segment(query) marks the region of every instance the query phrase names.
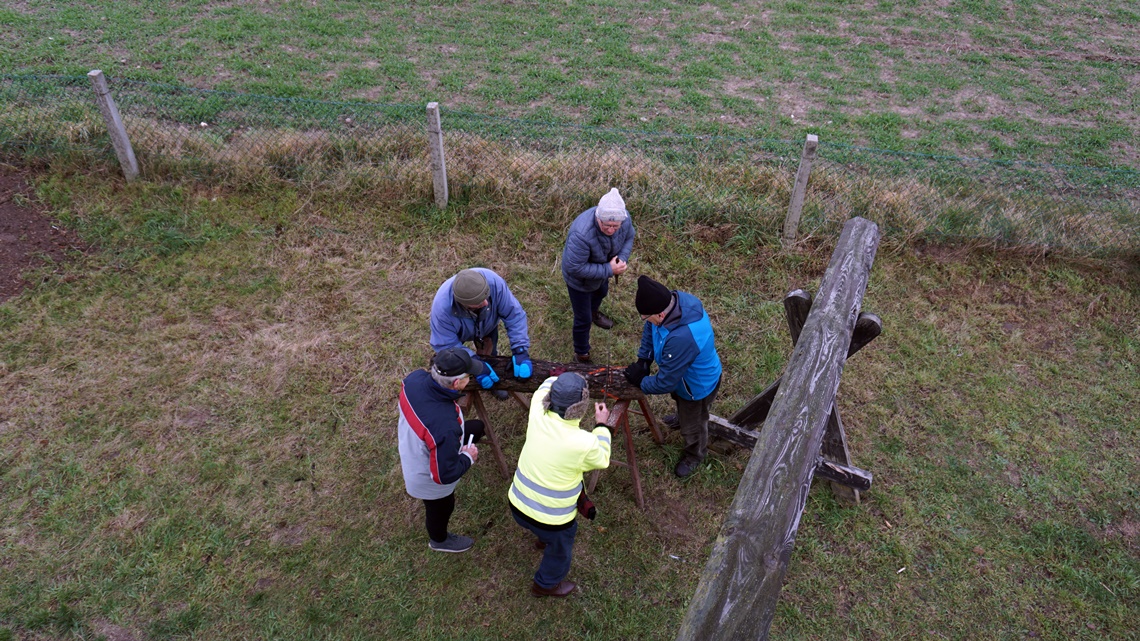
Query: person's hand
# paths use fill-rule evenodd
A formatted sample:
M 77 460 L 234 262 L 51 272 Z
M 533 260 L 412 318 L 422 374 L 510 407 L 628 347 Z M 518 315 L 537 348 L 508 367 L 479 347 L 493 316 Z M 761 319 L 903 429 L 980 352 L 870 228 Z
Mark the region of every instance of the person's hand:
M 533 365 L 526 349 L 516 349 L 512 357 L 513 371 L 514 378 L 525 379 L 530 378 L 533 372 Z
M 596 423 L 605 424 L 608 420 L 610 415 L 610 411 L 604 402 L 595 403 L 595 417 Z
M 475 378 L 483 390 L 484 389 L 489 389 L 500 380 L 498 376 L 488 363 L 484 363 L 484 372 Z
M 477 445 L 472 444 L 462 446 L 459 450 L 461 454 L 468 454 L 471 458 L 473 463 L 477 462 L 478 456 L 478 450 Z
M 628 263 L 615 256 L 609 262 L 613 275 L 617 276 L 625 272 L 628 268 Z
M 649 374 L 651 360 L 644 358 L 640 358 L 635 362 L 630 364 L 625 371 L 624 374 L 627 380 L 636 387 L 640 387 L 641 380 L 645 378 Z

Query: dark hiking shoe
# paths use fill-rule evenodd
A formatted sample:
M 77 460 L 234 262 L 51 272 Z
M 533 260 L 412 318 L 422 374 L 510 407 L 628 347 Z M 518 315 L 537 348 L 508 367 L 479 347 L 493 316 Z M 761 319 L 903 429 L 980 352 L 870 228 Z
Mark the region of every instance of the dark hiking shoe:
M 607 330 L 612 328 L 614 324 L 614 321 L 599 311 L 593 313 L 593 323 L 600 328 Z
M 701 461 L 698 459 L 691 457 L 683 457 L 679 462 L 675 468 L 675 475 L 679 478 L 685 478 L 691 475 L 699 468 Z
M 558 597 L 564 597 L 573 592 L 576 588 L 576 584 L 572 582 L 564 580 L 555 586 L 548 588 L 542 588 L 536 583 L 532 583 L 531 592 L 534 596 L 539 597 L 549 596 Z

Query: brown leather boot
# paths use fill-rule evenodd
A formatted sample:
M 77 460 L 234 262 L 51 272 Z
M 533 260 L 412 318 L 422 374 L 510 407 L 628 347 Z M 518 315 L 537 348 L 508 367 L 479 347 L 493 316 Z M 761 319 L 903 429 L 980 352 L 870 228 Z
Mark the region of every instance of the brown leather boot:
M 614 321 L 599 311 L 593 312 L 593 323 L 600 328 L 607 330 L 612 328 L 614 324 Z
M 576 583 L 564 580 L 552 588 L 542 588 L 536 583 L 532 583 L 531 592 L 534 596 L 539 597 L 549 596 L 558 597 L 564 597 L 573 592 L 576 588 Z
M 588 363 L 593 362 L 589 353 L 581 354 L 575 353 L 575 360 L 580 363 Z

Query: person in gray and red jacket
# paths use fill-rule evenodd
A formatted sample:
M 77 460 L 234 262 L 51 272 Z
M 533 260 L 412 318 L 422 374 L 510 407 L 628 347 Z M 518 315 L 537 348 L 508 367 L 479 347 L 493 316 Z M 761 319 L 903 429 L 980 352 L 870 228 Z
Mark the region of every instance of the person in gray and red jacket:
M 457 402 L 470 377 L 483 371 L 483 363 L 472 356 L 463 347 L 451 347 L 436 353 L 429 369 L 415 370 L 404 379 L 399 396 L 398 440 L 401 467 L 408 495 L 423 501 L 430 549 L 441 552 L 457 553 L 466 551 L 473 546 L 473 538 L 449 533 L 448 524 L 455 507 L 454 491 L 458 481 L 478 459 L 478 449 L 475 445 L 484 433 L 483 423 L 478 420 L 465 421 L 462 411 Z

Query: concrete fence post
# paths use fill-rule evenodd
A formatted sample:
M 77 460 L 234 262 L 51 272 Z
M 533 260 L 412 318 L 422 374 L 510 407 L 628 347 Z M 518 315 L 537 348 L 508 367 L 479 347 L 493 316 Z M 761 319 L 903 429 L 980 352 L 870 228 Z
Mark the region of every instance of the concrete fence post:
M 795 241 L 797 234 L 807 187 L 813 161 L 815 157 L 818 144 L 818 137 L 813 134 L 808 134 L 804 145 L 798 170 L 796 176 L 789 208 L 783 230 L 782 242 L 785 247 L 792 245 Z
M 106 78 L 101 70 L 92 70 L 87 74 L 93 86 L 98 106 L 108 128 L 111 140 L 125 179 L 130 182 L 139 176 L 138 164 L 117 107 L 110 93 Z
M 439 208 L 445 208 L 448 203 L 448 190 L 444 150 L 439 107 L 438 102 L 431 102 L 427 104 L 428 132 L 431 161 L 431 165 L 435 202 Z

